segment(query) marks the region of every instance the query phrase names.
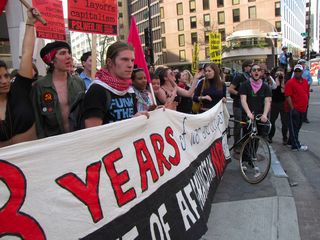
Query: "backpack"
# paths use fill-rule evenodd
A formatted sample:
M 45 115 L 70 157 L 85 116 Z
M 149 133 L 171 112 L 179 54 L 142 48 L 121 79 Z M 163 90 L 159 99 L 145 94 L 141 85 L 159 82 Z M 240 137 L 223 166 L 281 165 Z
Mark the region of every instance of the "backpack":
M 85 92 L 80 92 L 76 98 L 76 99 L 72 104 L 70 108 L 69 119 L 69 123 L 70 129 L 71 131 L 75 131 L 80 130 L 85 128 L 83 118 L 84 100 L 85 96 Z M 108 90 L 106 90 L 107 103 L 106 105 L 108 110 L 111 104 L 111 98 L 110 94 Z

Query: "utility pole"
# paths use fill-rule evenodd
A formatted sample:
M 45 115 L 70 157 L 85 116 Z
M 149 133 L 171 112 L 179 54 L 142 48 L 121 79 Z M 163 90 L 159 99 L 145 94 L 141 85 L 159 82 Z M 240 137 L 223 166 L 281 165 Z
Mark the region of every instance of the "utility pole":
M 148 13 L 149 29 L 149 38 L 150 42 L 149 46 L 150 60 L 150 66 L 154 66 L 154 57 L 153 38 L 152 25 L 151 10 L 151 0 L 148 0 Z
M 310 37 L 311 33 L 310 35 L 311 25 L 311 0 L 309 0 L 308 11 L 309 12 L 308 17 L 307 33 L 308 34 L 307 39 L 307 55 L 306 53 L 307 57 L 306 55 L 307 58 L 307 62 L 310 58 L 310 45 L 311 35 Z

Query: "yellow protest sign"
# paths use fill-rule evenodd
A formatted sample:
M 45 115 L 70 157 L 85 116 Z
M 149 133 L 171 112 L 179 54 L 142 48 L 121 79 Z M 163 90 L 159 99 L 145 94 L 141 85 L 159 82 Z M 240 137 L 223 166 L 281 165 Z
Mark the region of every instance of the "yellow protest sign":
M 198 69 L 199 61 L 199 45 L 198 43 L 194 43 L 192 53 L 192 74 L 193 74 L 197 73 Z
M 221 50 L 221 35 L 220 33 L 216 33 L 213 32 L 209 33 L 209 49 L 210 61 L 215 63 L 217 64 L 221 64 L 222 59 Z

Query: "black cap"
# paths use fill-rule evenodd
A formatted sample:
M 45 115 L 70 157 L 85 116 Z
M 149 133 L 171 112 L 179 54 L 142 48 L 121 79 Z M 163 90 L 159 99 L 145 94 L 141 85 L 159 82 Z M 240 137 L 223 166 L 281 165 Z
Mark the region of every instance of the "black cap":
M 43 59 L 45 55 L 46 55 L 53 50 L 55 49 L 59 50 L 58 49 L 64 48 L 68 49 L 71 53 L 71 48 L 69 44 L 65 42 L 61 41 L 56 41 L 54 42 L 53 42 L 46 44 L 46 46 L 41 49 L 40 54 L 41 58 Z

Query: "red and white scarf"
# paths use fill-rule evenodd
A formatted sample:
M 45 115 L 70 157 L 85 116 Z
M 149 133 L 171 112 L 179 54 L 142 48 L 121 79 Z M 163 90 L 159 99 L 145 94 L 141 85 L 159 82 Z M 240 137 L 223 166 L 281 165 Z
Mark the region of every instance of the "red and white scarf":
M 132 83 L 132 80 L 130 79 L 120 79 L 113 76 L 110 73 L 107 69 L 102 68 L 97 72 L 95 76 L 97 80 L 99 80 L 103 83 L 107 85 L 106 88 L 118 95 L 123 95 L 127 93 Z

